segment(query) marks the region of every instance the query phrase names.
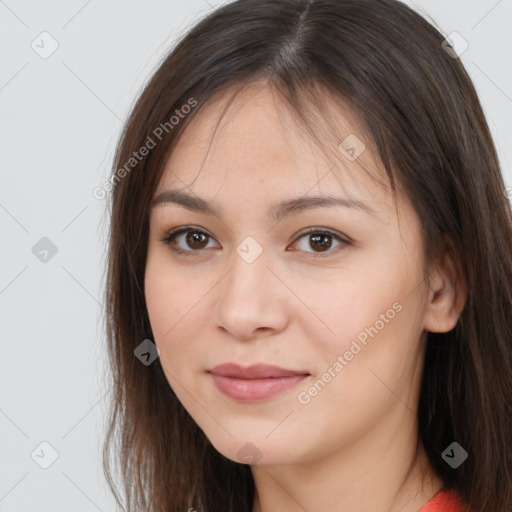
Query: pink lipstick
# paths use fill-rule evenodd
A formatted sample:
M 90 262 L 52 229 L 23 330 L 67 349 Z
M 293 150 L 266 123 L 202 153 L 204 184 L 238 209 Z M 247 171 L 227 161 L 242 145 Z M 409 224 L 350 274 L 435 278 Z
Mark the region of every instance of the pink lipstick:
M 208 371 L 212 376 L 214 382 L 218 389 L 227 396 L 235 400 L 249 402 L 261 400 L 272 397 L 293 387 L 310 375 L 307 371 L 297 371 L 284 369 L 273 365 L 261 364 L 256 364 L 246 367 L 233 363 L 225 363 L 214 367 Z

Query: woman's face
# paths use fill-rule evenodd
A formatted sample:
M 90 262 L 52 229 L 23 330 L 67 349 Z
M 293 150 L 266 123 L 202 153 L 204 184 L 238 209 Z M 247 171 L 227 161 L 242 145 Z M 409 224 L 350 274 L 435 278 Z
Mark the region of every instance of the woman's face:
M 412 207 L 401 200 L 397 212 L 390 192 L 369 177 L 363 167 L 384 179 L 385 173 L 369 150 L 340 153 L 337 162 L 327 160 L 324 154 L 315 148 L 282 107 L 277 111 L 271 90 L 262 85 L 248 88 L 235 99 L 212 140 L 212 136 L 223 102 L 215 102 L 193 119 L 170 157 L 154 198 L 175 190 L 152 208 L 145 285 L 148 312 L 163 371 L 177 397 L 218 451 L 234 461 L 267 464 L 289 464 L 307 461 L 355 446 L 360 441 L 372 439 L 373 450 L 406 425 L 413 425 L 423 360 L 421 338 L 427 314 L 427 292 L 425 286 L 419 221 Z M 245 367 L 253 365 L 274 365 L 288 372 L 265 373 L 265 369 L 236 377 L 234 371 L 213 370 L 226 362 Z M 340 130 L 338 143 L 358 131 L 339 107 Z M 190 231 L 178 235 L 169 244 L 164 241 L 169 231 L 188 226 Z M 344 200 L 328 206 L 315 197 Z

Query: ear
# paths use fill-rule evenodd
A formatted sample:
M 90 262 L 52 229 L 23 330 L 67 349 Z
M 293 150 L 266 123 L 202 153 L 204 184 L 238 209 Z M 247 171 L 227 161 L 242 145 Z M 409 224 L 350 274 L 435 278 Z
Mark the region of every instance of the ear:
M 424 330 L 432 332 L 442 333 L 451 331 L 456 325 L 467 300 L 467 288 L 454 247 L 453 240 L 445 233 L 440 249 L 435 267 L 428 280 L 428 292 L 424 323 Z

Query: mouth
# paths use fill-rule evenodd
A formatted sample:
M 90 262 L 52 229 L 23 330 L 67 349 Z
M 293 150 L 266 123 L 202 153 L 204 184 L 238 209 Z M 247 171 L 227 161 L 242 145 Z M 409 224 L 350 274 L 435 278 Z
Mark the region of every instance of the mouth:
M 212 377 L 214 383 L 219 391 L 225 395 L 235 400 L 245 402 L 252 402 L 266 399 L 281 393 L 295 386 L 309 376 L 310 372 L 299 370 L 292 370 L 281 368 L 277 366 L 264 364 L 256 364 L 246 367 L 233 363 L 227 363 L 213 367 L 207 371 Z

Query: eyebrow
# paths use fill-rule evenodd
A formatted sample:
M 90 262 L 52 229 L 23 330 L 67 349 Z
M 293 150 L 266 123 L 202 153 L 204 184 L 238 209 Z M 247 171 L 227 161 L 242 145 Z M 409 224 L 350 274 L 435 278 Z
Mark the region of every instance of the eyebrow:
M 356 209 L 360 210 L 377 217 L 376 212 L 366 203 L 355 199 L 331 196 L 302 196 L 302 197 L 286 200 L 271 206 L 267 212 L 268 216 L 277 222 L 284 218 L 304 211 L 318 208 L 333 207 L 342 207 Z M 208 202 L 199 197 L 180 190 L 168 190 L 159 194 L 152 202 L 151 207 L 153 208 L 159 205 L 174 204 L 190 210 L 222 218 L 222 212 L 219 211 Z

